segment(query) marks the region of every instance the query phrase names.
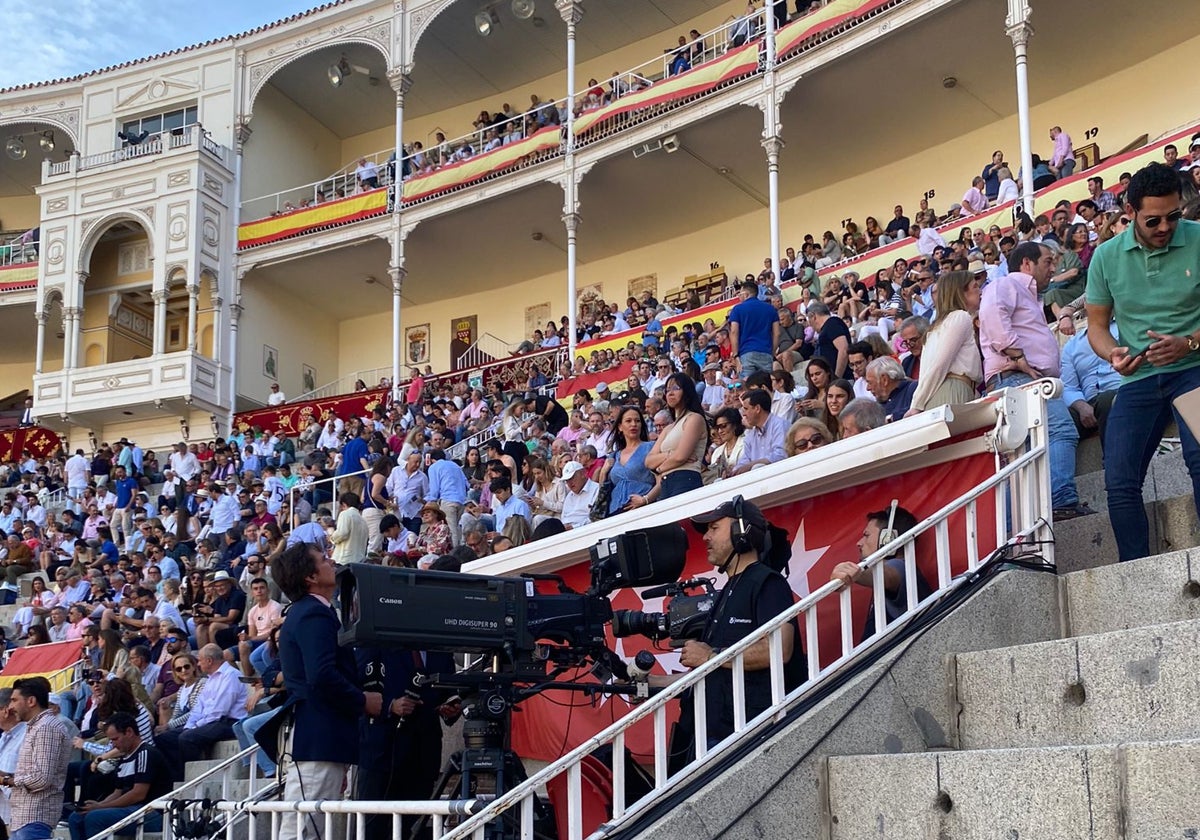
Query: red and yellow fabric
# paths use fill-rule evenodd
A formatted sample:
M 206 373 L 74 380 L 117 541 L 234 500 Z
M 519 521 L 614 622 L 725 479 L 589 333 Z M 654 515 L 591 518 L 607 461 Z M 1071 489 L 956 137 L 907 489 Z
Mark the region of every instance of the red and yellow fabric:
M 300 209 L 285 214 L 240 224 L 238 232 L 238 248 L 251 247 L 283 239 L 307 231 L 356 221 L 385 213 L 387 209 L 387 188 L 375 190 L 325 202 L 312 207 Z
M 857 546 L 867 512 L 887 510 L 893 497 L 901 499 L 904 507 L 921 520 L 934 513 L 995 473 L 994 456 L 982 453 L 936 466 L 911 471 L 880 482 L 868 483 L 763 510 L 771 523 L 787 530 L 792 549 L 788 579 L 798 600 L 828 583 L 833 568 L 838 562 L 859 560 Z M 603 697 L 595 704 L 564 702 L 564 697 L 551 692 L 522 702 L 523 713 L 513 716 L 513 747 L 523 756 L 544 760 L 556 760 L 626 714 L 632 707 L 623 698 Z M 818 607 L 819 652 L 822 666 L 841 656 L 841 622 L 839 598 L 825 598 Z M 996 545 L 994 494 L 985 494 L 978 503 L 976 522 L 980 558 L 989 555 Z M 966 518 L 963 510 L 949 519 L 952 573 L 957 574 L 966 570 L 965 538 Z M 682 577 L 713 576 L 702 539 L 689 527 L 689 549 Z M 931 530 L 917 539 L 917 565 L 927 581 L 937 582 L 935 535 Z M 871 605 L 871 589 L 856 585 L 851 589 L 854 638 L 861 636 Z M 644 601 L 639 590 L 624 589 L 611 596 L 614 609 L 661 610 L 662 600 Z M 626 744 L 636 757 L 652 754 L 652 717 L 633 727 Z M 652 648 L 647 640 L 636 638 L 615 639 L 610 636 L 607 643 L 623 658 L 630 659 L 640 650 Z M 581 591 L 590 584 L 587 563 L 559 571 L 567 583 Z M 655 673 L 686 672 L 678 663 L 678 651 L 658 653 Z M 802 629 L 803 649 L 810 644 Z M 798 648 L 793 655 L 806 655 Z
M 809 37 L 834 28 L 848 21 L 862 16 L 892 1 L 890 0 L 832 0 L 827 5 L 784 26 L 776 34 L 776 55 L 782 58 Z
M 602 382 L 608 384 L 612 392 L 617 393 L 627 390 L 624 383 L 628 376 L 634 370 L 635 362 L 628 361 L 615 368 L 592 374 L 585 374 L 560 381 L 557 386 L 556 393 L 556 398 L 560 401 L 570 397 L 579 391 L 586 389 L 591 393 L 593 397 L 597 397 L 596 386 Z
M 388 396 L 388 389 L 384 388 L 357 392 L 344 395 L 259 409 L 235 415 L 234 424 L 239 431 L 245 432 L 256 426 L 267 432 L 278 432 L 292 437 L 307 429 L 309 418 L 314 417 L 321 423 L 334 415 L 343 420 L 356 416 L 368 416 L 374 408 L 385 403 Z
M 716 302 L 682 314 L 660 319 L 663 330 L 674 324 L 681 332 L 684 324 L 698 322 L 702 324 L 709 317 L 719 326 L 724 325 L 729 309 L 739 301 L 734 298 Z M 642 343 L 642 327 L 636 327 L 605 338 L 577 345 L 577 355 L 587 359 L 593 350 L 604 350 L 611 349 L 615 352 L 625 347 L 631 340 L 640 347 Z M 731 278 L 730 283 L 736 282 L 736 278 Z
M 0 687 L 11 687 L 17 679 L 38 676 L 46 677 L 50 681 L 52 691 L 65 691 L 73 681 L 74 673 L 72 667 L 80 659 L 80 643 L 76 641 L 65 641 L 18 648 L 13 650 L 0 676 Z
M 10 429 L 0 433 L 0 461 L 6 462 L 19 459 L 23 451 L 28 450 L 35 457 L 46 457 L 58 451 L 61 446 L 60 438 L 54 431 L 37 426 L 27 428 Z
M 519 164 L 523 158 L 540 151 L 558 147 L 561 142 L 561 130 L 557 127 L 546 127 L 520 141 L 510 143 L 492 151 L 476 155 L 464 161 L 446 166 L 427 175 L 412 177 L 403 184 L 403 201 L 412 202 L 449 189 L 457 187 Z
M 577 137 L 601 122 L 614 116 L 642 109 L 665 102 L 681 99 L 708 91 L 723 83 L 754 72 L 758 65 L 758 44 L 748 44 L 742 47 L 731 50 L 721 57 L 705 63 L 685 72 L 654 83 L 651 87 L 628 94 L 605 106 L 582 114 L 573 121 L 573 130 Z
M 0 292 L 36 288 L 38 280 L 38 264 L 34 262 L 0 267 Z
M 1132 151 L 1106 159 L 1097 165 L 1056 182 L 1036 193 L 1034 215 L 1049 213 L 1058 202 L 1066 200 L 1074 204 L 1088 197 L 1087 180 L 1099 175 L 1107 188 L 1118 185 L 1121 173 L 1134 172 L 1152 162 L 1162 160 L 1162 148 L 1171 143 L 1181 147 L 1188 145 L 1191 136 L 1200 130 L 1200 125 L 1195 125 Z M 818 274 L 823 278 L 852 269 L 867 279 L 879 270 L 890 266 L 899 258 L 911 260 L 919 256 L 914 239 L 909 239 L 873 250 L 862 257 L 822 269 Z M 947 241 L 957 238 L 959 231 L 964 227 L 987 229 L 994 224 L 1005 230 L 1012 226 L 1014 201 L 987 209 L 984 213 L 947 222 L 938 229 Z M 793 287 L 783 289 L 785 300 L 792 300 L 800 293 Z

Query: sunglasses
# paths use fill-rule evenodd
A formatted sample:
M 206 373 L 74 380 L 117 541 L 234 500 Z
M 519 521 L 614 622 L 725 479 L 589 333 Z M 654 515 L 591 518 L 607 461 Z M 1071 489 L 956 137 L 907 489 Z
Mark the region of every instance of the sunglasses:
M 1149 228 L 1158 228 L 1164 220 L 1169 224 L 1175 224 L 1182 218 L 1183 214 L 1182 210 L 1176 210 L 1164 216 L 1147 216 L 1142 219 L 1143 223 Z
M 178 637 L 174 636 L 165 636 L 165 641 L 170 644 L 177 643 L 182 640 Z
M 824 437 L 818 434 L 808 438 L 797 438 L 793 440 L 794 447 L 799 451 L 806 451 L 811 448 L 817 447 L 824 443 Z
M 174 671 L 180 673 L 190 671 L 194 668 L 191 664 L 182 665 L 174 666 Z

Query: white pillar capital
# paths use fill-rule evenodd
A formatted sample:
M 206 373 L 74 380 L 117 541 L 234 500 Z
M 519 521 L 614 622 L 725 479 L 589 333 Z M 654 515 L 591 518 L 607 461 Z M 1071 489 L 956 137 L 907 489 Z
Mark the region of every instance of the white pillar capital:
M 44 309 L 35 313 L 35 318 L 38 324 L 44 326 L 49 321 L 49 312 Z
M 165 304 L 168 298 L 168 292 L 162 289 L 157 289 L 151 292 L 151 296 L 153 301 L 156 306 Z
M 584 11 L 582 0 L 555 0 L 555 7 L 564 21 L 569 27 L 573 27 L 579 23 L 583 17 Z
M 1023 48 L 1027 46 L 1035 31 L 1031 21 L 1025 20 L 1006 27 L 1006 33 L 1012 41 L 1015 47 L 1019 48 Z
M 239 116 L 236 121 L 234 129 L 235 149 L 237 155 L 243 154 L 244 146 L 249 140 L 253 132 L 249 124 L 249 118 L 243 116 Z
M 405 96 L 412 87 L 412 80 L 411 76 L 406 68 L 395 68 L 387 72 L 387 78 L 389 83 L 396 95 L 396 100 L 398 105 L 402 105 Z
M 581 215 L 577 212 L 566 212 L 561 217 L 568 233 L 573 234 L 578 230 L 581 220 Z
M 403 266 L 396 266 L 394 265 L 389 267 L 388 271 L 391 281 L 393 294 L 399 296 L 402 292 L 403 282 L 406 277 L 407 271 Z
M 782 138 L 777 135 L 764 137 L 761 144 L 767 154 L 768 162 L 773 165 L 778 165 L 778 157 L 786 145 Z

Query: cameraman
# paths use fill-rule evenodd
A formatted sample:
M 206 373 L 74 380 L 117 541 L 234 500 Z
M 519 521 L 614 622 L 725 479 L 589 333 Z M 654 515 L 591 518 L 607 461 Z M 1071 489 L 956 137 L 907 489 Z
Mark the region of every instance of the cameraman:
M 693 526 L 703 534 L 708 561 L 729 578 L 717 597 L 700 640 L 687 640 L 682 649 L 680 662 L 692 669 L 759 629 L 794 603 L 792 590 L 783 576 L 760 560 L 768 548 L 768 523 L 758 507 L 739 498 L 721 504 L 710 513 L 692 518 Z M 714 745 L 734 731 L 732 660 L 707 678 L 705 689 L 708 744 Z M 761 639 L 744 652 L 746 717 L 747 721 L 766 709 L 771 701 L 769 638 Z M 798 629 L 794 622 L 785 626 L 782 636 L 785 685 L 789 691 L 805 679 L 805 659 L 800 653 Z M 685 763 L 694 752 L 693 705 L 689 694 L 682 700 L 680 718 L 672 743 L 672 763 Z M 680 677 L 654 678 L 651 684 L 662 685 Z

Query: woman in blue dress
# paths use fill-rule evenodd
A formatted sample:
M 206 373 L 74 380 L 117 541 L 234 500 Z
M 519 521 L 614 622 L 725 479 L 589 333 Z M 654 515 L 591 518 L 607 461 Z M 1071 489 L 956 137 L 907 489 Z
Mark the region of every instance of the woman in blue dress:
M 640 409 L 633 405 L 622 408 L 617 417 L 613 440 L 613 451 L 607 459 L 600 478 L 601 485 L 607 479 L 611 479 L 614 485 L 609 504 L 609 515 L 641 507 L 652 502 L 658 497 L 660 489 L 657 477 L 645 466 L 645 459 L 653 447 L 653 443 L 649 441 L 645 420 Z

